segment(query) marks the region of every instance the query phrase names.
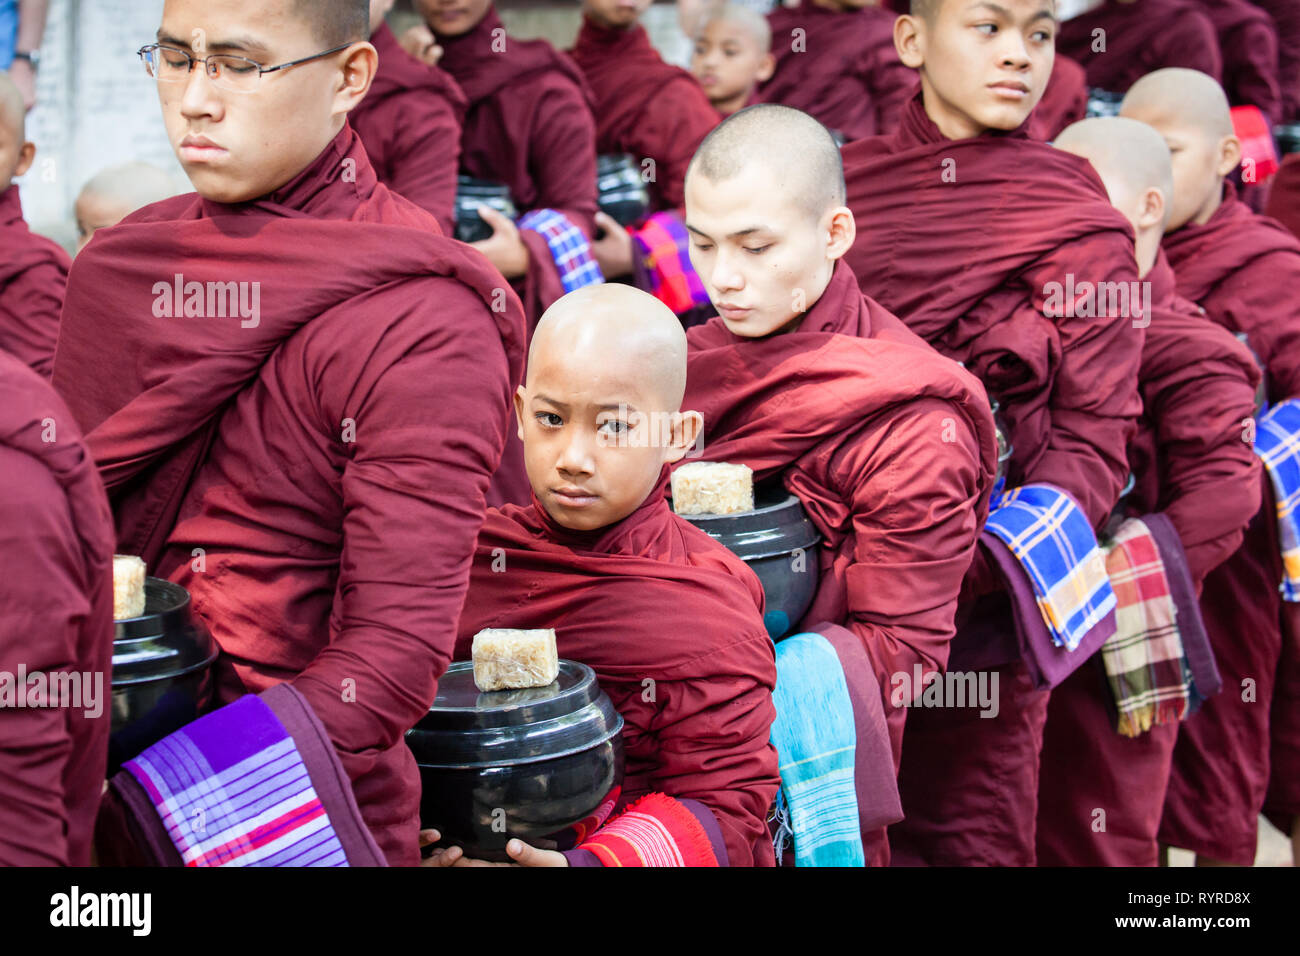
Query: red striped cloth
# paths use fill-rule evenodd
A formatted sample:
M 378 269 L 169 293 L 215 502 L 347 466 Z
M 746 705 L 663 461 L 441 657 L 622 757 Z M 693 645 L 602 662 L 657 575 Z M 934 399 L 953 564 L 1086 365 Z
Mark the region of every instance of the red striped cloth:
M 578 848 L 592 852 L 604 866 L 641 867 L 662 866 L 719 866 L 705 828 L 690 810 L 672 797 L 656 792 L 647 795 L 628 807 L 624 812 L 600 829 Z

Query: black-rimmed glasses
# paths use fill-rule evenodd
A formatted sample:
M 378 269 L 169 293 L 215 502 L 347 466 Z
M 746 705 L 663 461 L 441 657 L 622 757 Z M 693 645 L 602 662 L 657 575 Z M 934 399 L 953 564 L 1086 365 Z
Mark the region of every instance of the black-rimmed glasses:
M 254 92 L 258 87 L 262 75 L 286 69 L 342 51 L 353 44 L 349 43 L 307 57 L 265 68 L 249 58 L 228 54 L 216 54 L 205 57 L 198 57 L 183 49 L 155 43 L 144 46 L 137 52 L 150 76 L 161 82 L 181 82 L 187 80 L 196 63 L 202 63 L 209 79 L 219 88 L 238 93 Z

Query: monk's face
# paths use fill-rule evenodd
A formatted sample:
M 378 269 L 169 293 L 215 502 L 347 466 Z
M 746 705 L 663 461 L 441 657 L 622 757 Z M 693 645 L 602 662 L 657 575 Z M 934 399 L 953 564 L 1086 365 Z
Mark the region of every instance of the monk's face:
M 694 169 L 686 181 L 686 226 L 691 236 L 690 258 L 725 326 L 735 335 L 753 339 L 797 329 L 805 312 L 817 302 L 830 280 L 836 260 L 843 256 L 853 242 L 853 218 L 843 206 L 816 216 L 799 204 L 795 189 L 765 163 L 751 161 L 731 177 L 716 183 Z
M 680 459 L 696 435 L 669 436 L 682 419 L 646 381 L 643 357 L 608 349 L 595 354 L 579 340 L 563 339 L 535 344 L 530 359 L 526 384 L 516 393 L 515 404 L 531 488 L 550 516 L 562 526 L 577 530 L 592 530 L 613 524 L 637 510 L 654 487 L 666 462 Z
M 375 53 L 366 43 L 323 58 L 261 76 L 253 91 L 235 91 L 219 87 L 197 63 L 185 80 L 157 84 L 167 131 L 176 154 L 196 190 L 206 198 L 226 204 L 262 197 L 285 185 L 311 163 L 342 127 L 346 114 L 364 95 L 374 71 Z M 294 0 L 166 0 L 157 42 L 202 56 L 214 53 L 239 55 L 269 67 L 317 54 L 326 50 L 307 21 L 294 14 Z
M 945 0 L 929 19 L 907 16 L 895 22 L 895 45 L 904 64 L 921 70 L 927 113 L 948 139 L 968 138 L 990 130 L 1013 130 L 1023 123 L 1042 96 L 1053 68 L 1056 25 L 1053 0 Z
M 632 26 L 651 4 L 652 0 L 584 0 L 583 9 L 585 14 L 599 25 L 608 28 L 624 28 Z
M 1163 136 L 1170 150 L 1172 161 L 1174 192 L 1166 232 L 1171 232 L 1189 223 L 1204 224 L 1219 204 L 1223 181 L 1240 159 L 1240 147 L 1235 137 L 1216 138 L 1194 124 L 1182 121 L 1169 113 L 1154 107 L 1129 107 L 1122 110 L 1122 115 L 1149 124 Z
M 467 33 L 480 23 L 492 7 L 492 0 L 415 0 L 414 4 L 417 11 L 435 34 L 445 37 L 455 37 Z
M 97 230 L 115 225 L 134 210 L 123 204 L 102 196 L 92 191 L 84 190 L 77 198 L 74 209 L 78 230 L 78 240 L 77 251 L 80 252 L 90 241 Z
M 744 105 L 755 86 L 773 75 L 773 61 L 769 51 L 761 48 L 759 40 L 742 24 L 716 19 L 709 22 L 696 37 L 690 68 L 714 106 L 732 111 Z

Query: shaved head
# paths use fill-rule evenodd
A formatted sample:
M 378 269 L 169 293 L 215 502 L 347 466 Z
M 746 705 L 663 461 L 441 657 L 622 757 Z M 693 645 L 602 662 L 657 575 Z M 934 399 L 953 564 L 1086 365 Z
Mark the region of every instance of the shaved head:
M 700 414 L 679 409 L 685 392 L 687 340 L 679 319 L 657 298 L 625 284 L 599 284 L 570 292 L 550 307 L 537 325 L 530 347 L 526 381 L 516 392 L 515 406 L 530 485 L 549 515 L 563 526 L 578 530 L 593 530 L 622 520 L 645 502 L 664 474 L 665 465 L 681 459 L 696 441 L 702 425 Z
M 725 3 L 709 7 L 701 18 L 695 32 L 697 38 L 711 23 L 724 22 L 738 25 L 749 33 L 762 51 L 770 51 L 771 41 L 771 31 L 768 19 L 752 8 L 732 3 Z
M 1126 200 L 1135 199 L 1146 189 L 1157 188 L 1170 204 L 1174 198 L 1174 185 L 1170 150 L 1161 135 L 1145 123 L 1122 117 L 1088 119 L 1075 123 L 1062 132 L 1052 144 L 1056 147 L 1087 159 L 1103 179 L 1116 206 L 1123 206 Z
M 367 40 L 370 35 L 370 0 L 294 0 L 294 13 L 311 25 L 313 33 L 326 49 Z
M 545 357 L 563 355 L 582 367 L 607 370 L 623 365 L 636 369 L 637 381 L 661 403 L 657 410 L 677 411 L 685 394 L 687 341 L 680 319 L 657 298 L 631 286 L 611 283 L 588 286 L 565 295 L 548 309 L 536 327 L 529 352 L 529 372 L 542 364 Z
M 760 163 L 775 173 L 792 200 L 814 218 L 819 218 L 829 210 L 845 203 L 846 190 L 840 151 L 830 132 L 814 118 L 799 110 L 775 104 L 760 104 L 740 110 L 719 124 L 702 142 L 688 168 L 687 179 L 697 172 L 716 184 L 733 178 L 750 163 Z
M 1224 90 L 1211 76 L 1200 71 L 1183 68 L 1165 68 L 1146 75 L 1133 84 L 1121 103 L 1121 115 L 1148 117 L 1160 116 L 1181 127 L 1197 129 L 1214 140 L 1233 135 L 1230 104 Z
M 128 207 L 128 212 L 178 194 L 177 183 L 164 171 L 147 163 L 133 162 L 107 168 L 98 173 L 83 186 L 81 195 L 110 201 Z
M 0 121 L 19 143 L 25 140 L 25 127 L 26 111 L 22 93 L 14 83 L 7 72 L 0 72 Z

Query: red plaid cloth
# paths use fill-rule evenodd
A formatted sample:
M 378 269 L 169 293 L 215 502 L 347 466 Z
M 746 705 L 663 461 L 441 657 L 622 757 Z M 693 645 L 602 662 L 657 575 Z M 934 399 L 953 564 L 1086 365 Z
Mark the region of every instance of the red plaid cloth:
M 1122 736 L 1135 737 L 1157 724 L 1180 720 L 1187 714 L 1192 680 L 1176 621 L 1177 613 L 1159 550 L 1146 525 L 1138 519 L 1128 519 L 1122 526 L 1106 551 L 1106 569 L 1117 599 L 1115 634 L 1102 646 L 1102 657 L 1117 712 L 1117 730 Z
M 672 797 L 657 792 L 649 794 L 630 806 L 621 814 L 596 832 L 579 847 L 595 854 L 603 866 L 647 867 L 654 866 L 718 866 L 707 832 L 692 812 Z
M 639 252 L 638 286 L 656 296 L 676 314 L 681 315 L 697 307 L 709 304 L 710 300 L 689 259 L 689 236 L 681 220 L 675 212 L 667 211 L 653 214 L 637 228 L 630 231 Z

